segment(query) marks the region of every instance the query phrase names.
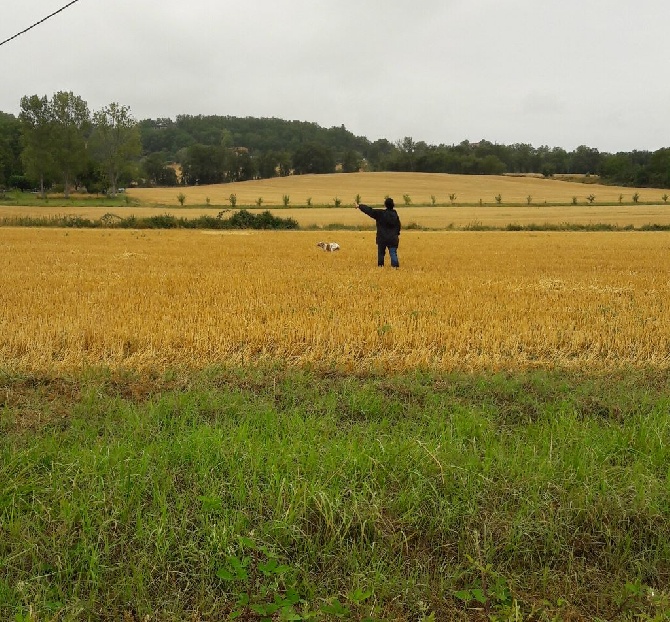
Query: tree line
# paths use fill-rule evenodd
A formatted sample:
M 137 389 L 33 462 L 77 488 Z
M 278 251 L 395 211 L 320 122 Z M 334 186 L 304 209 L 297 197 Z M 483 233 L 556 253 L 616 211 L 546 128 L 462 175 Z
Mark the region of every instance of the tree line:
M 92 113 L 84 99 L 70 92 L 58 92 L 51 97 L 34 95 L 22 97 L 19 117 L 0 111 L 0 187 L 36 189 L 41 193 L 58 188 L 67 196 L 72 188 L 115 195 L 120 185 L 170 186 L 220 183 L 299 174 L 367 171 L 398 171 L 467 174 L 536 173 L 549 177 L 558 174 L 597 174 L 605 183 L 642 187 L 670 187 L 670 148 L 609 154 L 583 145 L 571 151 L 561 148 L 520 143 L 505 145 L 483 140 L 475 143 L 464 141 L 456 145 L 432 145 L 406 137 L 393 143 L 385 138 L 372 141 L 347 130 L 344 126 L 325 128 L 315 123 L 269 118 L 179 115 L 174 119 L 166 118 L 135 120 L 127 107 L 114 102 Z
M 46 196 L 46 191 L 60 185 L 67 198 L 72 189 L 86 184 L 88 191 L 100 191 L 104 188 L 110 195 L 116 195 L 119 181 L 135 174 L 135 163 L 142 153 L 140 133 L 128 107 L 114 102 L 92 113 L 84 100 L 73 92 L 56 92 L 52 97 L 34 95 L 22 97 L 20 104 L 21 111 L 18 118 L 4 113 L 0 114 L 0 185 L 21 189 L 38 188 L 41 195 Z

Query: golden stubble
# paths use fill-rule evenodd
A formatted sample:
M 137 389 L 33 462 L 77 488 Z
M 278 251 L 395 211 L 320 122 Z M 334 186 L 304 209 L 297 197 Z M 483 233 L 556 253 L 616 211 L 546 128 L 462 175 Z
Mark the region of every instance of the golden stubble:
M 200 368 L 221 364 L 254 364 L 268 362 L 346 371 L 429 369 L 448 370 L 516 370 L 559 367 L 605 370 L 623 367 L 667 367 L 670 360 L 670 325 L 667 321 L 670 296 L 670 236 L 666 233 L 621 232 L 617 233 L 402 232 L 400 250 L 401 270 L 377 269 L 373 232 L 240 232 L 0 229 L 0 367 L 21 370 L 72 370 L 87 366 L 162 370 L 179 366 Z M 339 242 L 343 250 L 327 254 L 315 246 L 319 240 Z
M 500 196 L 503 203 L 520 203 L 526 205 L 530 196 L 532 204 L 571 203 L 575 196 L 580 205 L 587 205 L 587 197 L 593 193 L 596 202 L 618 202 L 621 194 L 624 202 L 632 202 L 632 197 L 637 191 L 639 202 L 662 202 L 663 190 L 652 188 L 637 189 L 531 177 L 463 175 L 424 173 L 377 172 L 363 173 L 316 175 L 301 175 L 234 183 L 176 188 L 130 189 L 128 195 L 148 204 L 179 206 L 177 195 L 181 192 L 186 196 L 185 205 L 204 205 L 208 197 L 212 204 L 229 205 L 230 194 L 234 194 L 238 205 L 254 206 L 259 198 L 263 198 L 263 206 L 283 206 L 283 196 L 289 196 L 291 206 L 304 208 L 309 198 L 313 206 L 324 205 L 334 206 L 336 197 L 344 205 L 352 205 L 357 194 L 364 203 L 382 205 L 386 196 L 392 196 L 399 205 L 404 205 L 404 195 L 408 195 L 414 205 L 432 205 L 434 197 L 437 204 L 451 205 L 450 195 L 455 195 L 455 203 L 496 205 L 496 196 Z

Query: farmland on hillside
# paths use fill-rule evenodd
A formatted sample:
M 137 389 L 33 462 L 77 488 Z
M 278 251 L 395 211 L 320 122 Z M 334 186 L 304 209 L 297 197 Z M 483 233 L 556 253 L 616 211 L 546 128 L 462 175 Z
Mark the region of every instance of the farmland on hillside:
M 662 200 L 663 192 L 652 189 L 632 189 L 527 177 L 467 176 L 399 173 L 308 175 L 233 184 L 179 188 L 130 189 L 127 196 L 129 205 L 112 204 L 103 197 L 79 197 L 73 203 L 52 196 L 47 203 L 33 198 L 24 205 L 16 204 L 0 205 L 0 219 L 33 218 L 49 218 L 69 216 L 98 220 L 107 213 L 113 218 L 148 218 L 165 214 L 187 219 L 222 216 L 227 217 L 242 207 L 256 213 L 269 209 L 277 216 L 294 218 L 302 228 L 336 225 L 366 228 L 372 223 L 351 206 L 357 194 L 363 202 L 380 205 L 386 195 L 394 195 L 403 224 L 432 229 L 463 228 L 477 226 L 500 228 L 519 225 L 607 225 L 638 228 L 650 225 L 670 226 L 670 206 Z M 181 192 L 185 197 L 183 207 L 177 199 Z M 236 209 L 231 204 L 230 195 L 235 194 Z M 586 199 L 589 195 L 596 196 L 592 204 Z M 637 193 L 639 203 L 634 203 L 631 198 Z M 284 205 L 283 196 L 289 197 L 288 206 Z M 342 202 L 340 208 L 335 207 L 335 199 Z M 411 203 L 405 205 L 405 194 Z
M 352 204 L 356 195 L 360 195 L 362 201 L 372 204 L 382 204 L 385 196 L 393 196 L 399 205 L 403 205 L 403 196 L 407 194 L 415 205 L 431 205 L 433 196 L 438 204 L 449 205 L 452 193 L 456 203 L 479 204 L 480 200 L 485 204 L 496 205 L 495 197 L 500 195 L 504 203 L 526 204 L 529 196 L 536 205 L 556 203 L 571 204 L 574 196 L 580 204 L 586 204 L 586 197 L 593 194 L 598 202 L 618 203 L 621 194 L 625 202 L 631 202 L 634 193 L 639 192 L 639 201 L 662 203 L 663 190 L 650 188 L 639 189 L 528 177 L 457 175 L 421 173 L 364 173 L 294 176 L 207 186 L 194 186 L 178 189 L 173 188 L 131 189 L 128 194 L 146 204 L 176 206 L 178 192 L 183 192 L 189 205 L 204 205 L 208 197 L 213 204 L 228 205 L 230 195 L 235 193 L 238 205 L 255 205 L 258 198 L 262 197 L 264 206 L 283 206 L 283 196 L 288 195 L 292 206 L 305 206 L 309 198 L 313 205 L 334 205 L 334 199 L 339 198 L 343 205 Z

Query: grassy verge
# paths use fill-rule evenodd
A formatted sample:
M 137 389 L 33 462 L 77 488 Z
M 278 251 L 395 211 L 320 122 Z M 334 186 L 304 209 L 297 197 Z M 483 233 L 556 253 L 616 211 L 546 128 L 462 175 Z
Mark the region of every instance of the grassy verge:
M 222 620 L 238 613 L 240 619 L 466 620 L 665 619 L 670 611 L 670 381 L 666 374 L 631 372 L 612 377 L 577 377 L 558 372 L 517 375 L 463 375 L 333 376 L 275 369 L 211 369 L 203 372 L 146 377 L 90 371 L 74 377 L 0 375 L 0 619 L 14 620 Z

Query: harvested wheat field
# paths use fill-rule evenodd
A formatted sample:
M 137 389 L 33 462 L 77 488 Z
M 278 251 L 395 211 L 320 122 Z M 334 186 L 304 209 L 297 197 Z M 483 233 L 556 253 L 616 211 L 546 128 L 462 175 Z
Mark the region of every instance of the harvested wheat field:
M 403 196 L 408 194 L 413 205 L 432 205 L 434 196 L 436 204 L 451 205 L 450 195 L 455 195 L 454 203 L 479 204 L 480 200 L 485 204 L 496 205 L 496 196 L 500 195 L 502 202 L 527 204 L 529 195 L 533 204 L 556 203 L 571 204 L 575 196 L 579 204 L 586 204 L 588 195 L 595 195 L 595 202 L 618 202 L 622 194 L 622 202 L 632 202 L 632 195 L 637 191 L 639 202 L 663 202 L 664 190 L 649 188 L 640 189 L 529 177 L 459 175 L 424 173 L 379 172 L 365 173 L 318 175 L 304 175 L 207 186 L 196 186 L 181 188 L 129 189 L 129 196 L 148 205 L 179 206 L 177 196 L 181 191 L 185 196 L 185 205 L 205 205 L 208 198 L 211 204 L 229 206 L 230 195 L 235 194 L 238 206 L 254 206 L 261 197 L 263 206 L 284 206 L 283 196 L 289 196 L 289 206 L 304 207 L 310 198 L 312 205 L 335 205 L 336 197 L 344 205 L 351 205 L 358 194 L 364 203 L 383 204 L 385 196 L 392 196 L 400 206 L 404 203 Z
M 269 362 L 347 371 L 374 369 L 401 371 L 416 368 L 447 370 L 518 370 L 555 367 L 601 369 L 670 366 L 670 236 L 664 233 L 559 233 L 403 232 L 399 251 L 402 269 L 377 269 L 373 232 L 340 232 L 326 236 L 343 246 L 338 253 L 323 253 L 315 244 L 325 236 L 318 232 L 276 232 L 214 233 L 183 231 L 54 230 L 50 229 L 0 229 L 0 259 L 4 267 L 0 279 L 0 364 L 1 368 L 69 370 L 91 365 L 141 369 Z

